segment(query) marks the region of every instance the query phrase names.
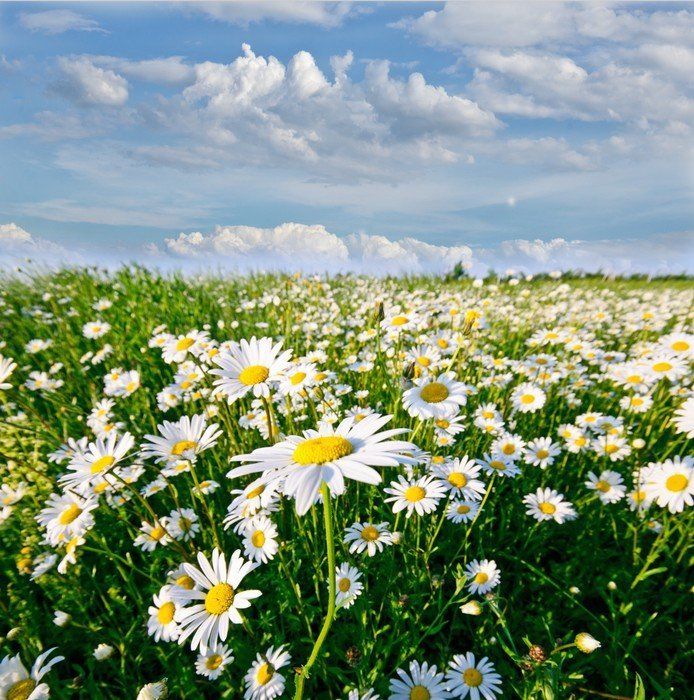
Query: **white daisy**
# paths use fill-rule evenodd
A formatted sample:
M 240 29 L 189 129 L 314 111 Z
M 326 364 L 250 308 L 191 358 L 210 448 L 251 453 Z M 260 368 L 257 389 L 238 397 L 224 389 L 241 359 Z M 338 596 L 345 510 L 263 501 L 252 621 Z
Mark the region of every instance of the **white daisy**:
M 671 513 L 678 513 L 683 511 L 685 506 L 691 506 L 694 502 L 694 460 L 690 457 L 676 457 L 665 461 L 652 470 L 645 479 L 644 492 L 661 507 L 667 507 Z
M 528 442 L 525 448 L 525 452 L 523 458 L 526 463 L 532 466 L 537 466 L 543 469 L 553 464 L 555 459 L 561 452 L 561 448 L 559 444 L 552 441 L 551 437 L 541 437 Z
M 65 659 L 61 656 L 57 656 L 45 663 L 56 647 L 52 647 L 37 657 L 29 673 L 18 655 L 11 657 L 7 655 L 0 662 L 0 697 L 10 700 L 43 700 L 49 697 L 50 691 L 49 686 L 41 681 L 54 665 Z
M 576 518 L 577 514 L 571 503 L 564 500 L 564 496 L 553 489 L 547 488 L 538 488 L 536 493 L 526 495 L 523 500 L 527 507 L 526 513 L 539 521 L 553 520 L 560 524 L 566 521 Z
M 413 459 L 402 454 L 415 448 L 412 444 L 404 441 L 388 439 L 407 431 L 403 429 L 394 429 L 378 432 L 393 417 L 374 414 L 355 424 L 354 418 L 346 418 L 336 428 L 322 423 L 317 430 L 304 431 L 303 437 L 291 436 L 273 446 L 255 449 L 253 453 L 232 457 L 232 461 L 254 462 L 231 470 L 227 476 L 233 478 L 255 472 L 264 472 L 268 481 L 284 478 L 284 494 L 296 499 L 297 512 L 302 515 L 316 502 L 321 484 L 325 482 L 334 496 L 345 492 L 345 478 L 372 484 L 380 484 L 381 476 L 373 467 L 385 467 L 411 463 Z
M 0 353 L 0 391 L 5 391 L 13 387 L 10 383 L 6 381 L 12 374 L 18 365 L 10 358 L 5 358 Z
M 164 421 L 163 424 L 157 426 L 161 436 L 149 435 L 145 436 L 146 443 L 142 446 L 142 458 L 154 457 L 157 463 L 164 463 L 182 461 L 194 461 L 198 454 L 214 446 L 222 433 L 217 424 L 208 425 L 204 414 L 200 414 L 190 417 L 184 416 L 176 422 Z
M 481 500 L 485 492 L 485 484 L 478 478 L 482 467 L 466 455 L 438 465 L 432 465 L 432 474 L 441 480 L 451 497 L 461 498 L 468 500 Z
M 363 585 L 359 580 L 362 575 L 358 569 L 346 563 L 342 563 L 335 571 L 336 583 L 336 603 L 338 607 L 349 608 L 361 593 L 363 589 Z
M 249 393 L 258 398 L 270 396 L 270 383 L 276 383 L 288 368 L 292 350 L 281 351 L 282 342 L 274 344 L 271 338 L 265 337 L 258 339 L 254 336 L 250 341 L 243 339 L 239 343 L 233 342 L 212 359 L 221 369 L 211 369 L 210 373 L 220 377 L 214 381 L 215 392 L 224 395 L 230 404 Z
M 678 433 L 683 433 L 690 439 L 694 438 L 694 397 L 690 397 L 677 409 L 672 420 Z
M 426 661 L 420 665 L 416 660 L 409 663 L 409 674 L 401 669 L 397 669 L 398 678 L 391 679 L 389 688 L 390 692 L 389 700 L 444 700 L 448 695 L 444 678 L 444 673 L 438 671 L 435 665 L 430 667 Z
M 234 657 L 232 651 L 224 644 L 218 643 L 209 647 L 206 653 L 200 653 L 197 658 L 196 663 L 196 673 L 206 677 L 211 680 L 216 680 L 222 673 L 228 664 L 233 663 Z
M 274 558 L 278 550 L 277 536 L 278 532 L 274 523 L 267 517 L 263 515 L 257 515 L 246 523 L 243 541 L 244 549 L 244 555 L 251 560 L 262 563 L 266 563 L 270 560 Z
M 479 509 L 479 501 L 452 500 L 447 507 L 446 518 L 457 524 L 464 522 L 470 522 L 474 519 Z
M 188 541 L 192 540 L 200 530 L 200 525 L 197 514 L 191 508 L 183 508 L 180 510 L 172 510 L 169 516 L 169 522 L 166 528 L 169 534 L 177 540 Z
M 171 542 L 172 538 L 168 530 L 169 522 L 169 518 L 165 516 L 161 518 L 153 525 L 147 522 L 143 521 L 140 529 L 140 534 L 134 539 L 134 545 L 141 548 L 144 551 L 152 551 L 158 546 L 165 546 Z
M 233 553 L 227 567 L 225 555 L 214 548 L 211 563 L 201 552 L 197 554 L 198 567 L 187 563 L 183 564 L 184 570 L 195 582 L 196 586 L 189 590 L 177 586 L 173 595 L 183 607 L 177 609 L 175 617 L 181 628 L 181 635 L 178 640 L 181 645 L 192 635 L 191 647 L 193 651 L 199 648 L 203 654 L 211 644 L 226 640 L 230 622 L 241 625 L 242 619 L 239 610 L 250 607 L 251 600 L 260 596 L 262 591 L 252 589 L 244 591 L 238 590 L 239 585 L 245 576 L 260 564 L 244 561 L 239 549 Z
M 61 494 L 50 494 L 45 506 L 36 517 L 37 522 L 46 530 L 46 539 L 52 546 L 82 535 L 94 526 L 94 519 L 91 512 L 98 507 L 98 500 L 93 496 L 82 497 L 74 493 L 67 491 Z
M 257 654 L 255 659 L 244 678 L 246 687 L 243 700 L 271 700 L 283 694 L 285 687 L 285 677 L 277 671 L 290 662 L 290 654 L 285 650 L 283 645 L 276 649 L 271 647 L 263 654 Z
M 493 560 L 484 559 L 483 561 L 474 560 L 467 565 L 466 570 L 467 577 L 471 580 L 468 585 L 468 590 L 475 595 L 484 595 L 490 591 L 500 583 L 500 571 Z
M 459 408 L 467 403 L 467 389 L 466 385 L 455 380 L 453 373 L 449 372 L 441 374 L 436 377 L 422 377 L 413 381 L 414 386 L 403 393 L 403 405 L 410 415 L 422 419 L 433 418 L 437 419 L 453 417 L 459 412 Z
M 389 531 L 387 522 L 375 524 L 368 522 L 363 523 L 355 522 L 345 530 L 344 543 L 349 543 L 349 553 L 360 553 L 366 550 L 369 556 L 373 556 L 378 552 L 383 551 L 384 547 L 393 544 L 392 534 Z
M 190 354 L 196 357 L 203 352 L 207 343 L 209 343 L 209 333 L 202 331 L 192 330 L 184 335 L 174 336 L 167 336 L 163 338 L 162 347 L 162 355 L 165 362 L 169 364 L 173 363 L 180 364 L 185 360 L 188 354 Z
M 153 605 L 148 608 L 149 617 L 147 627 L 148 634 L 154 637 L 154 642 L 165 641 L 174 641 L 178 638 L 180 631 L 178 624 L 174 619 L 177 605 L 172 595 L 172 586 L 167 584 L 162 587 L 159 592 L 153 596 Z
M 82 491 L 101 479 L 117 464 L 121 461 L 134 444 L 134 439 L 132 435 L 126 432 L 120 437 L 114 433 L 109 434 L 106 438 L 97 438 L 96 442 L 89 443 L 84 453 L 79 452 L 73 453 L 67 468 L 71 471 L 60 478 L 60 482 Z
M 384 491 L 392 495 L 384 500 L 387 502 L 392 502 L 394 514 L 406 509 L 406 517 L 409 518 L 414 511 L 420 516 L 435 511 L 441 498 L 446 496 L 446 488 L 441 481 L 432 476 L 425 476 L 418 479 L 407 480 L 403 476 L 399 476 L 397 481 L 392 481 Z
M 600 500 L 604 504 L 614 503 L 622 499 L 626 492 L 626 487 L 620 474 L 610 470 L 604 470 L 598 477 L 594 472 L 589 472 L 588 479 L 585 483 L 586 487 L 597 492 Z
M 526 382 L 516 387 L 511 394 L 511 401 L 515 410 L 521 413 L 531 413 L 535 412 L 543 407 L 546 401 L 546 395 L 544 391 L 532 384 Z
M 469 695 L 472 700 L 479 700 L 481 696 L 486 700 L 494 700 L 496 696 L 502 694 L 501 687 L 501 676 L 495 670 L 493 663 L 485 657 L 476 662 L 475 656 L 470 652 L 464 655 L 455 655 L 449 665 L 446 675 L 447 686 L 452 698 L 465 698 Z

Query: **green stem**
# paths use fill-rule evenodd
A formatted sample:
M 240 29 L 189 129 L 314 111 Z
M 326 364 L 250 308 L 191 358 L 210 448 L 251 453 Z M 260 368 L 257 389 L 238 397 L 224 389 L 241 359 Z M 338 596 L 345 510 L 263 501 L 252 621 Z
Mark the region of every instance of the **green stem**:
M 299 700 L 303 697 L 304 683 L 309 674 L 311 668 L 319 656 L 320 650 L 327 636 L 335 616 L 336 602 L 335 551 L 332 526 L 331 497 L 327 484 L 323 482 L 321 486 L 327 554 L 329 594 L 328 608 L 322 628 L 312 650 L 310 657 L 297 676 L 294 700 Z

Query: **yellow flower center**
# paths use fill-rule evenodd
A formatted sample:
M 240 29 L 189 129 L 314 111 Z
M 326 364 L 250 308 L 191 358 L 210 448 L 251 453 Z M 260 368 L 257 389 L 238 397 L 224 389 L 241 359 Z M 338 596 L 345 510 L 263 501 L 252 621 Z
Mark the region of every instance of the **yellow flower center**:
M 338 587 L 341 592 L 345 592 L 349 591 L 351 586 L 351 582 L 349 578 L 341 578 L 338 583 Z
M 241 371 L 238 378 L 240 382 L 248 386 L 249 386 L 264 382 L 269 376 L 269 370 L 267 367 L 260 365 L 252 365 L 247 367 Z
M 372 525 L 368 525 L 362 529 L 361 534 L 361 538 L 366 541 L 374 541 L 378 539 L 379 535 L 377 528 Z
M 646 497 L 646 493 L 643 491 L 634 491 L 631 495 L 632 499 L 637 503 L 640 503 L 644 501 Z
M 463 674 L 463 680 L 465 684 L 469 687 L 477 687 L 481 685 L 483 680 L 482 674 L 475 668 L 467 668 Z
M 182 440 L 175 443 L 171 449 L 171 454 L 173 455 L 180 456 L 185 452 L 195 448 L 198 444 L 194 441 L 186 440 Z
M 659 362 L 654 364 L 652 368 L 655 372 L 666 372 L 672 369 L 672 364 L 668 362 L 662 361 L 664 362 Z
M 30 677 L 13 683 L 6 692 L 6 696 L 7 700 L 27 700 L 34 690 L 36 686 L 36 681 Z
M 191 577 L 186 574 L 179 576 L 175 581 L 176 585 L 184 589 L 188 590 L 192 590 L 194 586 L 194 581 Z
M 631 401 L 632 406 L 639 407 L 643 405 L 644 401 L 641 397 L 633 397 Z
M 421 398 L 428 403 L 438 403 L 443 401 L 449 396 L 449 392 L 446 386 L 439 382 L 433 382 L 423 387 L 420 393 Z
M 606 493 L 611 489 L 611 485 L 607 481 L 603 480 L 599 480 L 595 485 L 596 490 L 598 490 L 604 493 Z
M 61 525 L 68 525 L 74 521 L 82 513 L 82 509 L 78 506 L 72 502 L 60 515 L 58 520 Z
M 425 489 L 420 486 L 411 486 L 405 490 L 404 494 L 404 498 L 409 502 L 414 503 L 422 500 L 426 495 Z
M 158 525 L 154 527 L 151 531 L 149 536 L 154 540 L 158 541 L 162 539 L 166 533 L 164 527 L 158 524 Z
M 307 375 L 303 372 L 297 372 L 291 376 L 290 381 L 291 384 L 296 386 L 305 380 Z
M 259 548 L 263 547 L 265 543 L 266 539 L 264 532 L 261 530 L 256 530 L 251 537 L 251 541 L 254 547 Z
M 269 663 L 265 663 L 259 667 L 256 673 L 256 679 L 257 683 L 261 685 L 265 685 L 270 682 L 275 672 L 273 667 Z
M 442 349 L 447 349 L 449 345 L 448 341 L 442 338 L 436 341 L 438 346 Z
M 605 445 L 604 451 L 608 454 L 612 454 L 618 451 L 619 447 L 614 444 L 610 443 Z
M 541 449 L 537 451 L 536 456 L 539 459 L 544 459 L 548 457 L 549 455 L 549 451 L 545 449 Z
M 460 514 L 466 514 L 470 512 L 470 507 L 466 505 L 462 504 L 457 507 L 457 513 Z
M 535 397 L 531 394 L 525 394 L 520 397 L 520 402 L 527 405 L 531 404 L 535 401 Z
M 218 583 L 212 587 L 206 595 L 204 604 L 207 612 L 213 615 L 220 615 L 227 611 L 232 605 L 234 598 L 234 590 L 230 584 L 226 583 Z
M 673 351 L 680 352 L 685 351 L 689 349 L 689 344 L 685 341 L 679 340 L 681 341 L 676 341 L 672 343 L 671 347 Z
M 293 460 L 300 465 L 322 464 L 334 461 L 342 457 L 350 455 L 353 451 L 353 447 L 350 441 L 340 436 L 328 436 L 308 439 L 298 445 L 295 449 L 293 455 Z
M 428 689 L 421 685 L 416 685 L 411 688 L 409 696 L 409 700 L 430 700 L 431 695 Z
M 674 474 L 666 479 L 666 488 L 670 491 L 674 492 L 678 492 L 682 491 L 687 487 L 689 482 L 687 478 L 684 474 Z
M 462 488 L 466 486 L 467 482 L 467 477 L 463 474 L 458 472 L 454 472 L 448 475 L 448 480 L 450 484 L 457 488 Z
M 509 455 L 513 455 L 516 450 L 515 446 L 511 443 L 508 443 L 503 446 L 502 451 L 504 454 Z
M 431 365 L 431 359 L 425 356 L 419 356 L 417 359 L 417 363 L 421 365 L 421 366 L 428 367 Z
M 91 468 L 91 474 L 96 474 L 101 472 L 107 469 L 115 463 L 115 459 L 112 455 L 106 455 L 99 458 L 92 463 Z
M 585 437 L 579 437 L 575 439 L 574 444 L 577 446 L 581 447 L 585 446 L 587 441 Z
M 557 510 L 555 505 L 551 503 L 547 502 L 541 502 L 539 506 L 540 511 L 545 514 L 550 515 L 554 514 Z
M 216 670 L 221 665 L 223 661 L 223 657 L 218 654 L 214 654 L 209 657 L 206 661 L 205 665 L 208 670 Z
M 506 465 L 503 461 L 499 460 L 492 460 L 488 463 L 490 467 L 499 471 L 503 471 L 506 470 Z
M 160 606 L 157 613 L 157 618 L 160 624 L 166 625 L 172 622 L 174 617 L 175 609 L 175 604 L 172 602 L 166 602 Z
M 476 574 L 473 581 L 479 585 L 482 585 L 486 583 L 489 579 L 489 577 L 487 573 L 481 571 Z
M 176 345 L 176 349 L 178 352 L 187 350 L 194 344 L 195 340 L 191 338 L 186 337 L 179 340 Z
M 401 326 L 405 324 L 409 321 L 408 317 L 404 316 L 397 316 L 393 318 L 391 322 L 393 326 Z
M 446 429 L 450 427 L 450 421 L 444 419 L 440 419 L 435 421 L 436 426 L 442 429 Z

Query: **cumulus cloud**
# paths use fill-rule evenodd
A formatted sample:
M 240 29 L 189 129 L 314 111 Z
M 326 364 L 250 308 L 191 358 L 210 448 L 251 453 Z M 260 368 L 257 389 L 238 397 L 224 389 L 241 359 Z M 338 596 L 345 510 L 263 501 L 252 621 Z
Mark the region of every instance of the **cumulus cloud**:
M 39 262 L 64 261 L 69 257 L 66 249 L 59 245 L 40 237 L 34 236 L 23 228 L 14 223 L 0 224 L 0 266 L 15 266 L 28 260 Z
M 64 96 L 80 104 L 115 107 L 124 105 L 127 101 L 129 96 L 127 81 L 112 70 L 98 67 L 87 57 L 70 58 L 62 57 L 57 62 L 64 78 L 54 85 L 54 89 Z
M 106 32 L 96 21 L 71 10 L 63 9 L 57 9 L 38 12 L 20 14 L 20 23 L 27 29 L 33 32 L 39 32 L 50 35 L 60 34 L 69 31 Z
M 197 9 L 213 19 L 243 26 L 262 21 L 271 21 L 301 24 L 310 24 L 328 28 L 338 27 L 350 15 L 359 10 L 349 2 L 327 2 L 294 0 L 281 2 L 268 1 L 264 2 L 205 2 L 192 5 Z
M 260 228 L 248 226 L 217 226 L 212 233 L 180 233 L 177 237 L 165 239 L 165 251 L 189 265 L 205 263 L 240 270 L 299 270 L 313 272 L 366 272 L 374 274 L 441 273 L 451 269 L 456 262 L 471 263 L 472 253 L 468 246 L 437 246 L 412 238 L 393 240 L 363 233 L 350 234 L 342 238 L 328 231 L 324 226 L 293 223 L 285 223 L 273 228 Z
M 138 80 L 160 84 L 171 85 L 176 85 L 189 82 L 194 78 L 194 71 L 191 65 L 187 64 L 182 56 L 172 56 L 160 58 L 141 60 L 133 60 L 112 56 L 104 56 L 96 55 L 83 57 L 94 65 L 111 70 L 134 80 Z

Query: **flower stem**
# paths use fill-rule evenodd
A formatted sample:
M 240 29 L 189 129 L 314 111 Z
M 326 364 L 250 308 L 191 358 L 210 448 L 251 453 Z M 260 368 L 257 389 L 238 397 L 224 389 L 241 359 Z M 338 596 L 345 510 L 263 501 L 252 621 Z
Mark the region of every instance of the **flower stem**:
M 332 527 L 331 496 L 327 485 L 324 481 L 321 486 L 327 554 L 329 594 L 328 610 L 319 635 L 313 647 L 310 657 L 297 676 L 294 700 L 299 700 L 303 697 L 304 683 L 309 674 L 311 668 L 319 656 L 320 650 L 327 636 L 335 616 L 336 602 L 335 555 L 334 539 Z

